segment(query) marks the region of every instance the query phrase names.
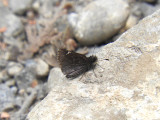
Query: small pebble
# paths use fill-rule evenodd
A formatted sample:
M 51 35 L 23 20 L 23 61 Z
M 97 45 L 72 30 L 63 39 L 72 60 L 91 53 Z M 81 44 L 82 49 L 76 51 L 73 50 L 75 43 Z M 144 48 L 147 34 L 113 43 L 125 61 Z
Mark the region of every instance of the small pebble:
M 18 96 L 16 98 L 16 105 L 21 106 L 22 106 L 22 105 L 24 101 L 24 97 Z
M 49 68 L 48 64 L 41 59 L 37 59 L 36 62 L 37 60 L 36 72 L 37 76 L 41 76 L 40 77 L 48 75 L 49 69 Z
M 8 62 L 8 61 L 1 59 L 0 60 L 0 70 L 5 68 L 7 66 Z
M 35 0 L 16 0 L 16 2 L 11 0 L 10 2 L 9 0 L 9 5 L 11 10 L 16 14 L 20 15 L 24 14 L 24 12 L 30 9 L 32 5 Z
M 132 27 L 137 24 L 139 20 L 136 16 L 132 15 L 130 15 L 126 23 L 126 28 L 128 29 Z
M 37 12 L 40 8 L 40 2 L 39 1 L 35 1 L 32 6 Z
M 10 76 L 15 76 L 19 74 L 20 74 L 21 70 L 22 72 L 23 66 L 21 64 L 17 63 L 10 63 L 8 67 L 8 70 L 7 71 Z
M 38 85 L 38 80 L 33 80 L 31 83 L 31 87 L 34 88 Z
M 14 86 L 16 82 L 15 81 L 14 79 L 10 79 L 12 80 L 7 80 L 5 84 L 9 87 Z
M 3 111 L 9 109 L 13 109 L 15 104 L 15 97 L 13 93 L 10 88 L 6 85 L 4 84 L 0 84 L 0 111 Z
M 28 93 L 26 94 L 31 94 L 34 88 L 30 87 L 28 87 L 26 91 Z
M 10 116 L 10 114 L 6 112 L 2 112 L 0 115 L 0 119 L 2 119 L 9 120 Z
M 19 89 L 15 86 L 14 86 L 10 88 L 12 92 L 16 95 L 16 94 L 18 90 Z
M 19 92 L 19 93 L 22 97 L 25 93 L 25 89 L 20 89 Z
M 9 77 L 6 70 L 2 70 L 4 71 L 0 71 L 0 83 L 1 83 L 8 80 L 9 78 Z

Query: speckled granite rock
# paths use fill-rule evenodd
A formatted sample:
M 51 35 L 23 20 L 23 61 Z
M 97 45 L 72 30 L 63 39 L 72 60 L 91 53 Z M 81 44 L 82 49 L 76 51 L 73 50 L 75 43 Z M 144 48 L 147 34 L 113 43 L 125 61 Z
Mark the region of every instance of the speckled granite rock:
M 97 65 L 96 69 L 94 70 L 97 76 L 96 78 L 92 71 L 90 71 L 84 75 L 82 79 L 78 78 L 73 80 L 67 80 L 63 75 L 59 69 L 56 74 L 54 69 L 50 72 L 49 82 L 52 89 L 46 98 L 40 103 L 35 106 L 28 115 L 27 119 L 32 120 L 89 120 L 127 120 L 147 120 L 160 119 L 160 53 L 160 10 L 152 15 L 144 19 L 137 25 L 126 32 L 115 42 L 107 45 L 103 47 L 101 51 L 96 54 L 99 59 L 109 59 L 109 61 L 103 60 L 98 62 L 99 65 L 103 67 L 103 69 Z M 58 76 L 54 77 L 57 73 Z

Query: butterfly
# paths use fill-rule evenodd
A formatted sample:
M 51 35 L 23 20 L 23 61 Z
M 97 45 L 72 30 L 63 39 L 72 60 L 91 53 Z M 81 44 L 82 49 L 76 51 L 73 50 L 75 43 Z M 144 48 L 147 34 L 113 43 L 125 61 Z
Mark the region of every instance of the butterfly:
M 88 71 L 92 69 L 94 69 L 95 65 L 96 65 L 97 57 L 95 56 L 86 57 L 85 55 L 77 53 L 73 51 L 68 51 L 65 49 L 60 49 L 58 52 L 58 58 L 57 58 L 60 65 L 60 67 L 64 75 L 66 75 L 67 78 L 75 78 Z

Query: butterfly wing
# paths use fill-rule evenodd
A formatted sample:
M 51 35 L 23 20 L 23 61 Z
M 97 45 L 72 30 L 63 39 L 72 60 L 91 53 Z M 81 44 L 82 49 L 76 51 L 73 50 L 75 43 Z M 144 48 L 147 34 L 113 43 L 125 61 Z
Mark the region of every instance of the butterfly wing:
M 81 74 L 82 74 L 88 70 L 88 65 L 87 65 L 88 63 L 87 62 L 88 60 L 86 56 L 78 53 L 76 53 L 72 51 L 70 52 L 64 49 L 61 49 L 58 53 L 58 58 L 61 68 L 62 72 L 66 75 L 67 78 L 71 78 L 79 76 Z
M 74 66 L 74 70 L 72 66 L 68 66 L 64 69 L 67 69 L 67 72 L 64 72 L 66 71 L 62 69 L 62 71 L 66 76 L 68 78 L 75 78 L 84 73 L 88 70 L 87 69 L 85 65 L 80 65 L 82 66 Z
M 66 55 L 68 52 L 68 51 L 64 49 L 59 49 L 61 50 L 58 50 L 57 58 L 60 65 L 61 67 L 62 65 Z

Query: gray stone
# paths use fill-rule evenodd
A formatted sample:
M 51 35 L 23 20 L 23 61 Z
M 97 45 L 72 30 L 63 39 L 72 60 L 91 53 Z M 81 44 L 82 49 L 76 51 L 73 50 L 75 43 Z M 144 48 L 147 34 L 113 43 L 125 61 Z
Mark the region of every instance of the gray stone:
M 72 119 L 85 120 L 140 120 L 147 120 L 160 119 L 159 109 L 160 105 L 160 49 L 160 10 L 151 15 L 139 22 L 139 24 L 130 29 L 121 36 L 116 42 L 108 44 L 97 53 L 97 57 L 102 61 L 98 61 L 98 64 L 94 71 L 96 75 L 96 77 L 92 70 L 88 72 L 84 75 L 82 79 L 80 77 L 73 80 L 68 80 L 64 77 L 57 73 L 60 76 L 55 79 L 55 70 L 53 69 L 50 74 L 49 79 L 50 86 L 52 89 L 45 99 L 35 106 L 27 116 L 28 120 L 46 120 L 57 119 L 68 120 Z M 99 67 L 100 64 L 103 68 Z
M 9 75 L 8 75 L 6 70 L 2 70 L 4 71 L 0 71 L 0 83 L 8 80 L 9 79 Z
M 4 7 L 4 6 L 3 2 L 0 2 L 0 7 Z
M 23 69 L 21 73 L 15 77 L 16 82 L 18 87 L 18 89 L 26 89 L 29 87 L 27 86 L 31 86 L 30 85 L 33 80 L 35 80 L 35 74 L 27 71 L 27 69 Z
M 55 8 L 57 2 L 59 1 L 57 0 L 39 0 L 35 1 L 35 3 L 33 4 L 33 8 L 37 10 L 38 11 L 39 11 L 40 16 L 45 18 L 49 18 L 53 17 L 53 14 L 55 11 L 56 6 Z
M 0 70 L 4 69 L 7 65 L 8 63 L 9 62 L 3 59 L 0 59 Z
M 127 18 L 129 19 L 126 21 L 125 29 L 128 29 L 132 27 L 138 23 L 139 19 L 139 18 L 133 15 L 131 15 Z
M 116 33 L 125 25 L 127 18 L 129 14 L 129 7 L 127 3 L 121 0 L 115 0 L 109 1 L 103 0 L 100 0 L 92 2 L 88 5 L 78 14 L 73 13 L 69 15 L 68 20 L 71 28 L 75 37 L 81 44 L 88 45 L 92 45 L 98 43 L 100 43 L 106 40 L 111 37 Z
M 24 14 L 24 12 L 25 12 L 29 9 L 31 9 L 32 5 L 32 3 L 36 0 L 16 0 L 12 1 L 14 0 L 9 0 L 9 6 L 13 12 L 20 15 Z
M 4 35 L 4 41 L 9 44 L 16 45 L 14 46 L 18 46 L 20 44 L 16 41 L 18 41 L 18 38 L 16 39 L 14 39 L 24 32 L 24 28 L 19 18 L 12 13 L 11 13 L 7 7 L 0 7 L 0 16 L 4 16 L 2 17 L 0 17 L 0 28 L 2 27 L 6 27 L 6 30 L 3 35 Z
M 8 66 L 7 71 L 10 76 L 14 76 L 18 75 L 22 72 L 23 66 L 19 63 L 10 62 Z
M 6 54 L 8 54 L 6 57 L 8 61 L 17 61 L 17 59 L 20 53 L 19 48 L 16 46 L 9 46 L 6 52 Z
M 143 0 L 146 2 L 151 3 L 155 3 L 159 0 Z
M 0 112 L 5 110 L 8 109 L 13 108 L 15 104 L 14 105 L 15 100 L 15 96 L 14 95 L 10 89 L 10 88 L 8 87 L 4 84 L 0 84 Z
M 43 83 L 45 84 L 38 85 L 37 90 L 38 88 L 37 92 L 38 90 L 37 94 L 37 98 L 35 99 L 40 100 L 44 99 L 44 96 L 45 98 L 48 93 L 48 88 L 47 83 Z
M 16 99 L 16 105 L 21 106 L 23 105 L 24 101 L 25 98 L 20 96 L 17 96 Z
M 145 17 L 152 14 L 153 13 L 157 10 L 160 9 L 160 6 L 156 5 L 158 6 L 154 6 L 150 4 L 146 3 L 140 3 L 142 4 L 137 4 L 142 12 L 143 16 Z
M 13 93 L 15 94 L 13 95 L 17 95 L 18 88 L 15 86 L 13 86 L 10 88 L 12 92 Z
M 16 83 L 14 79 L 10 79 L 6 81 L 5 84 L 9 87 L 14 86 Z
M 35 60 L 31 59 L 27 60 L 26 59 L 25 64 L 26 68 L 28 72 L 32 72 L 37 73 L 35 72 L 34 72 L 37 64 Z
M 30 59 L 30 60 L 25 61 L 24 65 L 25 63 L 25 67 L 24 68 L 19 75 L 15 76 L 15 78 L 17 85 L 19 89 L 27 89 L 28 87 L 29 85 L 30 87 L 31 82 L 36 79 L 36 69 L 35 71 L 36 66 L 36 62 L 34 60 Z

